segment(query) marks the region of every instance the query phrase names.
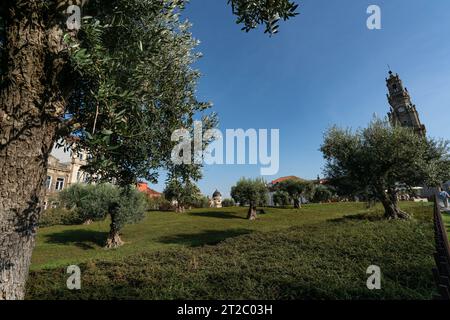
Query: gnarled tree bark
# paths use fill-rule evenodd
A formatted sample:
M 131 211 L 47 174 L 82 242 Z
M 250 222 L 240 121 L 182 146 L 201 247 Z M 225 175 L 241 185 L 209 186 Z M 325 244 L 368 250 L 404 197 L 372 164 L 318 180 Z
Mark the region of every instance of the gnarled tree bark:
M 294 203 L 294 208 L 297 209 L 301 208 L 301 206 L 299 198 L 294 197 L 293 201 Z
M 114 249 L 119 247 L 123 245 L 124 243 L 121 238 L 120 235 L 119 231 L 114 229 L 111 229 L 105 246 L 106 249 Z
M 381 203 L 382 203 L 385 210 L 385 218 L 390 219 L 409 219 L 410 215 L 399 208 L 397 196 L 396 192 L 392 190 L 388 190 L 388 192 L 382 191 L 384 192 L 379 192 L 381 196 L 380 199 Z
M 62 45 L 62 30 L 57 26 L 46 27 L 45 14 L 46 8 L 41 0 L 19 0 L 8 2 L 6 14 L 6 51 L 7 69 L 0 88 L 0 212 L 0 299 L 24 299 L 25 285 L 45 193 L 44 183 L 46 179 L 47 161 L 55 140 L 58 123 L 58 119 L 64 111 L 65 103 L 58 86 L 60 72 L 64 64 L 62 59 L 58 59 L 58 53 Z
M 256 205 L 252 204 L 250 204 L 247 216 L 248 221 L 249 220 L 256 220 L 257 218 L 257 209 Z

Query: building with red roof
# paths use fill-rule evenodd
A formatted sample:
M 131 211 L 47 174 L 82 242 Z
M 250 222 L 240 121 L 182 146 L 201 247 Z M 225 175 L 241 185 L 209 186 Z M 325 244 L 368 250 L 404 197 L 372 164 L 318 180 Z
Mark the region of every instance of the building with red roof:
M 285 177 L 281 177 L 272 181 L 270 184 L 273 186 L 274 186 L 279 183 L 285 181 L 290 180 L 294 180 L 307 181 L 296 176 L 287 176 Z
M 147 183 L 143 182 L 138 182 L 137 185 L 137 190 L 138 190 L 146 194 L 148 197 L 153 198 L 158 198 L 162 196 L 162 193 L 156 191 L 150 188 Z

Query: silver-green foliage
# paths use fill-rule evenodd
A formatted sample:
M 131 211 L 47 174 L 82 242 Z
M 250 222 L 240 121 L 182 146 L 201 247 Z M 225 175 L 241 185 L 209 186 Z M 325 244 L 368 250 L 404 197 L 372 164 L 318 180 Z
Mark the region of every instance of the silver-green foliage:
M 249 205 L 251 206 L 266 205 L 268 200 L 268 190 L 266 184 L 264 180 L 259 178 L 251 179 L 241 178 L 231 189 L 231 196 L 235 202 L 241 205 Z
M 142 219 L 147 209 L 147 205 L 146 196 L 142 193 L 133 188 L 120 188 L 114 185 L 105 183 L 99 184 L 83 185 L 77 184 L 73 185 L 62 191 L 59 195 L 59 199 L 64 206 L 76 212 L 78 216 L 84 221 L 91 220 L 96 221 L 105 219 L 109 215 L 111 218 L 114 230 L 119 231 L 126 223 L 133 223 Z
M 398 210 L 397 199 L 398 187 L 409 188 L 417 187 L 426 185 L 432 187 L 436 186 L 450 178 L 450 166 L 449 143 L 445 141 L 422 137 L 409 128 L 399 127 L 392 127 L 388 122 L 378 119 L 374 119 L 367 128 L 360 129 L 353 133 L 350 129 L 331 128 L 325 135 L 324 142 L 321 148 L 326 161 L 325 174 L 338 188 L 344 189 L 348 192 L 362 192 L 381 201 L 385 207 L 387 216 L 395 218 Z

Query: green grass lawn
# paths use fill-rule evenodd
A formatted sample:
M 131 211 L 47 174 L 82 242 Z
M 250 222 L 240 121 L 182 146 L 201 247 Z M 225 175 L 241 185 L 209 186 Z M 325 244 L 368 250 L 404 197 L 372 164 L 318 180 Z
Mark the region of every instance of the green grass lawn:
M 432 275 L 433 255 L 432 205 L 428 204 L 403 203 L 404 208 L 415 215 L 412 221 L 388 221 L 381 219 L 382 211 L 380 206 L 366 211 L 363 203 L 340 203 L 338 204 L 308 205 L 299 210 L 269 208 L 255 221 L 246 221 L 246 208 L 200 209 L 183 214 L 167 212 L 150 212 L 142 223 L 127 226 L 123 231 L 122 237 L 126 245 L 116 250 L 106 250 L 102 248 L 108 229 L 108 222 L 95 223 L 88 226 L 57 226 L 40 229 L 33 257 L 30 278 L 28 284 L 27 299 L 106 299 L 110 298 L 153 299 L 396 299 L 430 299 L 435 291 Z M 67 277 L 64 268 L 71 264 L 79 264 L 82 270 L 82 290 L 74 292 L 64 288 Z M 372 292 L 366 288 L 366 268 L 373 264 L 380 266 L 383 274 L 382 290 Z
M 122 232 L 122 238 L 127 244 L 118 250 L 104 250 L 103 246 L 109 230 L 109 221 L 97 222 L 87 226 L 83 225 L 75 226 L 56 226 L 39 229 L 37 243 L 33 256 L 31 270 L 53 267 L 64 266 L 74 263 L 78 263 L 93 259 L 114 259 L 132 254 L 147 252 L 174 247 L 189 247 L 207 244 L 215 244 L 228 238 L 257 231 L 270 231 L 319 222 L 341 217 L 345 215 L 354 214 L 365 212 L 365 204 L 341 203 L 338 204 L 308 205 L 299 210 L 289 209 L 266 209 L 266 214 L 260 215 L 260 219 L 253 221 L 246 220 L 247 208 L 200 209 L 196 209 L 184 214 L 179 214 L 172 212 L 150 212 L 143 221 L 137 224 L 126 226 Z

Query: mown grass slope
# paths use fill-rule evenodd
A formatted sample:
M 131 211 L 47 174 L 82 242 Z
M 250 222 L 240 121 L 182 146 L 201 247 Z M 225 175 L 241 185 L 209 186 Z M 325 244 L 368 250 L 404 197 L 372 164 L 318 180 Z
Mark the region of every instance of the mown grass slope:
M 88 261 L 93 259 L 114 260 L 121 257 L 173 247 L 173 248 L 199 246 L 206 244 L 215 244 L 228 238 L 258 231 L 270 231 L 319 222 L 341 217 L 345 215 L 362 213 L 366 211 L 364 203 L 339 203 L 322 205 L 314 204 L 306 206 L 299 210 L 287 209 L 265 208 L 266 214 L 260 215 L 260 219 L 253 221 L 246 220 L 247 208 L 198 209 L 182 214 L 171 212 L 149 212 L 143 221 L 137 224 L 126 226 L 122 231 L 122 238 L 127 244 L 118 250 L 104 250 L 103 248 L 109 229 L 109 221 L 97 222 L 90 225 L 68 226 L 56 226 L 40 229 L 38 233 L 37 244 L 33 254 L 32 263 L 33 270 L 51 267 L 66 266 L 70 264 Z
M 28 283 L 27 298 L 32 299 L 430 299 L 435 291 L 432 275 L 433 255 L 432 206 L 407 203 L 407 210 L 415 214 L 412 221 L 388 221 L 381 219 L 381 208 L 365 210 L 362 204 L 311 205 L 299 210 L 270 209 L 254 223 L 244 220 L 245 209 L 197 210 L 185 215 L 166 213 L 151 213 L 143 223 L 127 227 L 123 236 L 130 243 L 116 251 L 106 251 L 100 248 L 100 239 L 89 244 L 92 248 L 80 248 L 81 241 L 45 243 L 52 233 L 63 230 L 103 229 L 103 224 L 86 227 L 53 227 L 42 231 L 34 258 L 35 264 Z M 68 261 L 79 264 L 82 271 L 82 290 L 72 292 L 66 288 L 65 266 Z M 382 290 L 371 291 L 366 288 L 366 270 L 369 265 L 379 265 L 382 272 Z M 53 263 L 48 252 L 52 248 L 64 256 Z M 65 257 L 81 249 L 85 255 Z

